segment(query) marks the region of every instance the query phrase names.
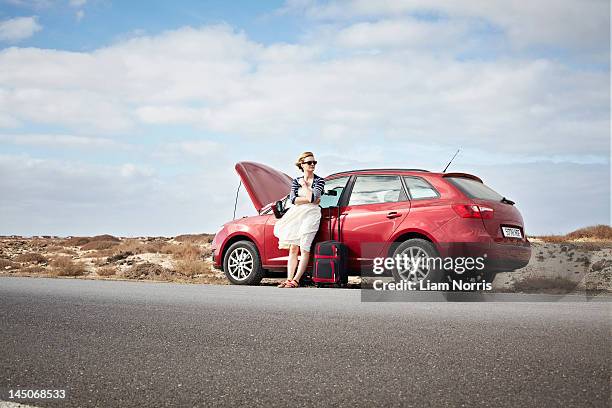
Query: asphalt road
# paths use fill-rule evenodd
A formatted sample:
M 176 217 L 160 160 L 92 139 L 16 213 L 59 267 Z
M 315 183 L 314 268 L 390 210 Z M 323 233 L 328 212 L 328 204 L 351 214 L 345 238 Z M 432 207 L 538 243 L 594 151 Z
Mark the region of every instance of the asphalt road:
M 490 303 L 361 303 L 359 290 L 188 285 L 156 283 L 0 277 L 0 400 L 8 401 L 8 389 L 65 389 L 65 400 L 17 400 L 35 406 L 313 406 L 450 406 L 533 407 L 572 406 L 606 407 L 610 404 L 611 302 Z

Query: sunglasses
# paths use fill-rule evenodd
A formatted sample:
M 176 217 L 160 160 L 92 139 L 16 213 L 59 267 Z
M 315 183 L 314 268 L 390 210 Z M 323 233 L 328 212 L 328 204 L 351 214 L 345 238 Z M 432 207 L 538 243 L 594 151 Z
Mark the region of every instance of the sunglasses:
M 317 161 L 304 161 L 306 162 L 302 162 L 302 164 L 312 165 L 316 165 L 317 163 Z

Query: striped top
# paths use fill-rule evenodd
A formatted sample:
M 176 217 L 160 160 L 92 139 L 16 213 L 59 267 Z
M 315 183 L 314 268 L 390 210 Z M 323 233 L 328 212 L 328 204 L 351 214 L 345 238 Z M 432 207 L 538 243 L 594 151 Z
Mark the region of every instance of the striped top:
M 324 191 L 325 182 L 324 178 L 318 176 L 314 173 L 314 179 L 312 183 L 312 188 L 313 192 L 311 202 L 313 202 L 320 198 Z M 305 176 L 301 176 L 294 179 L 293 178 L 290 195 L 290 200 L 292 204 L 295 204 L 295 199 L 297 198 L 300 185 L 299 179 L 303 179 Z

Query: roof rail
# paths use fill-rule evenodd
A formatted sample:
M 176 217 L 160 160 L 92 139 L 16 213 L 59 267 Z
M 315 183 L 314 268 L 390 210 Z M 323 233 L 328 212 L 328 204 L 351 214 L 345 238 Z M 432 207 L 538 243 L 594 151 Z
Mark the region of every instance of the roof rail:
M 334 175 L 341 174 L 350 172 L 375 171 L 409 171 L 424 172 L 428 172 L 430 171 L 424 169 L 410 168 L 371 168 L 369 169 L 364 169 L 350 170 L 338 172 L 331 174 L 326 177 L 329 177 Z

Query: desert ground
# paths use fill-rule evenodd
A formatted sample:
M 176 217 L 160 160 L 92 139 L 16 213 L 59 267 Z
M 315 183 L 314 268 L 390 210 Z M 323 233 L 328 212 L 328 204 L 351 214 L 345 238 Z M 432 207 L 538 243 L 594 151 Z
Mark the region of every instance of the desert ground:
M 116 237 L 108 234 L 90 237 L 68 237 L 40 236 L 34 237 L 6 236 L 0 237 L 0 276 L 16 276 L 163 281 L 202 284 L 229 284 L 223 273 L 212 266 L 210 243 L 214 235 L 208 234 L 191 234 L 172 237 Z M 580 229 L 563 236 L 529 237 L 532 244 L 532 257 L 527 267 L 511 272 L 498 274 L 493 284 L 494 292 L 554 293 L 593 292 L 612 292 L 612 227 L 603 225 Z M 277 279 L 264 279 L 261 284 L 268 285 L 275 284 Z M 352 287 L 359 287 L 359 277 L 351 279 Z

